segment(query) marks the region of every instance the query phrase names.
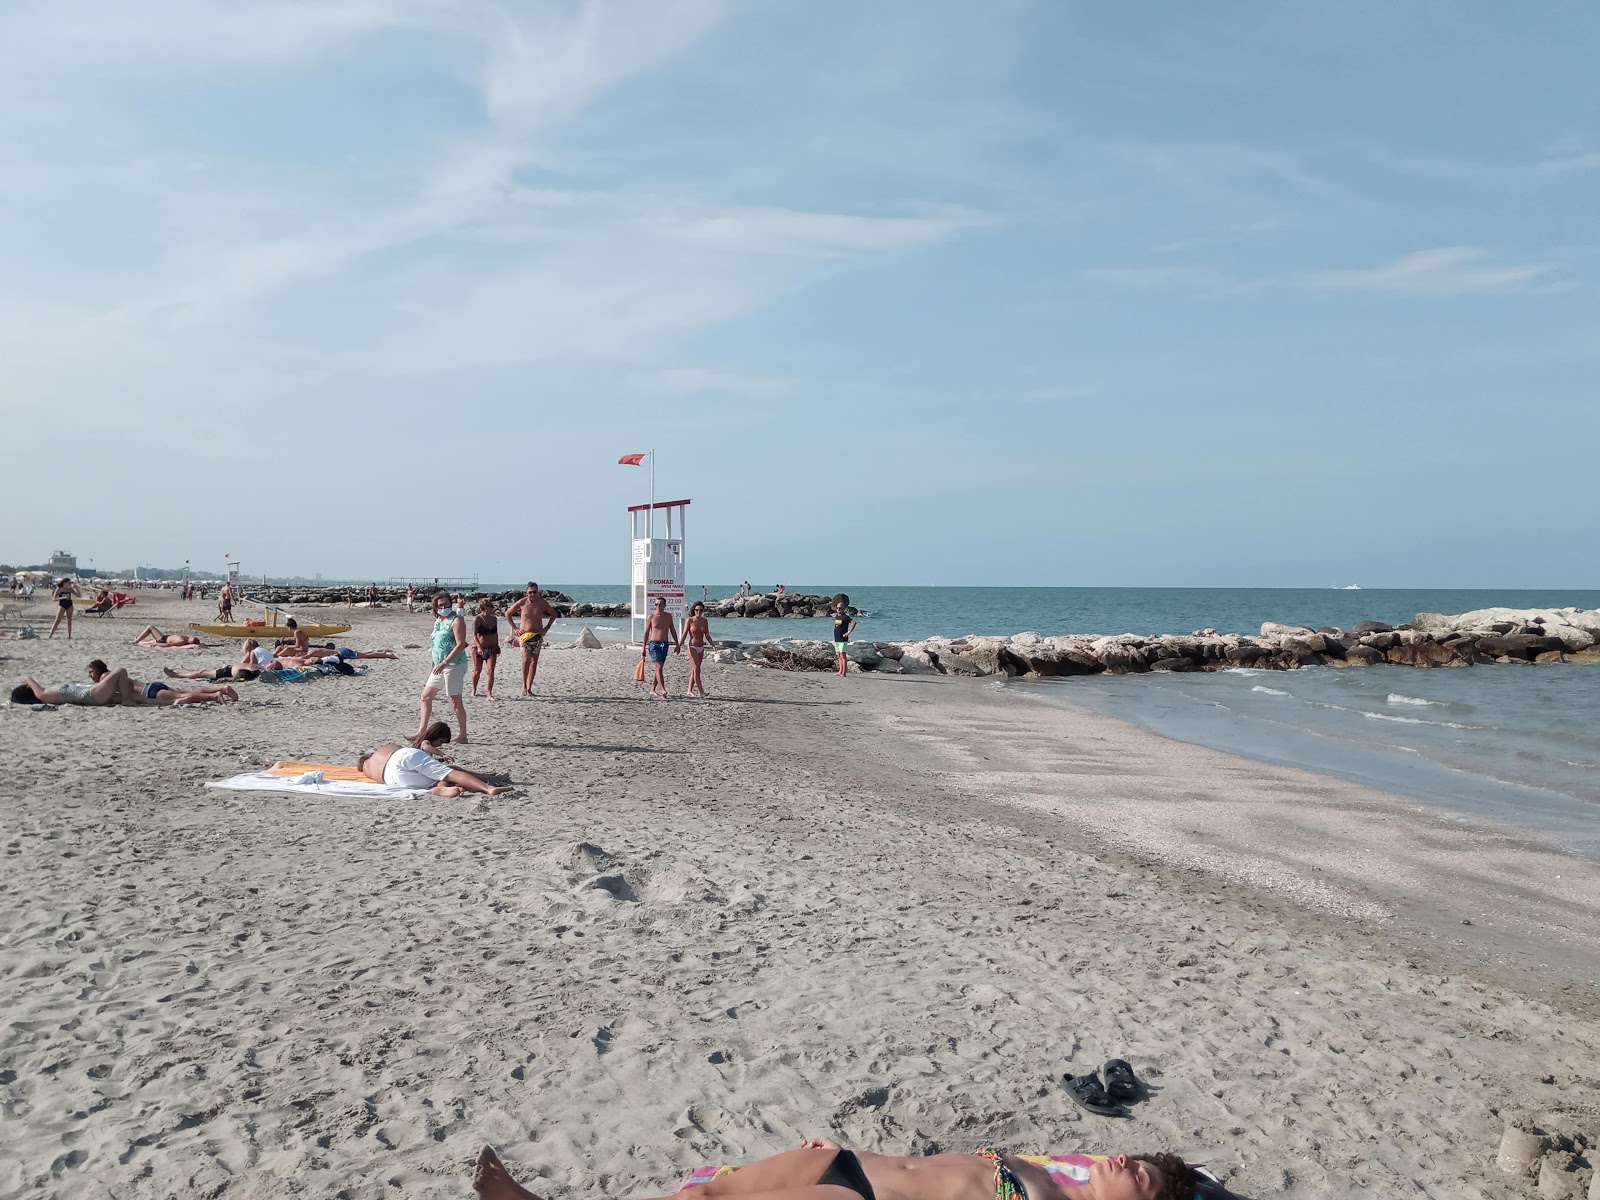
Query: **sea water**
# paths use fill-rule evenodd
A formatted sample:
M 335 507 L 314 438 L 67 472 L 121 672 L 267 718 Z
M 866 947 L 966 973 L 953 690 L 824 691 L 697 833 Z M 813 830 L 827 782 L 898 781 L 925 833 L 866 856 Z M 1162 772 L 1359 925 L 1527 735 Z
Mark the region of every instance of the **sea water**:
M 1412 797 L 1447 811 L 1492 818 L 1552 837 L 1583 856 L 1600 860 L 1600 665 L 1557 664 L 1517 667 L 1488 664 L 1465 669 L 1362 668 L 1077 677 L 1025 686 L 1183 740 L 1263 760 L 1327 773 Z M 1366 618 L 1399 625 L 1421 612 L 1458 613 L 1488 607 L 1597 607 L 1600 592 L 1548 590 L 1425 590 L 861 587 L 790 585 L 790 592 L 827 595 L 844 590 L 861 613 L 856 640 L 905 641 L 941 634 L 1187 633 L 1205 629 L 1254 634 L 1264 621 L 1347 628 Z M 713 637 L 750 642 L 769 638 L 830 639 L 828 619 L 712 619 Z M 587 624 L 605 640 L 629 636 L 627 619 L 560 621 L 554 635 L 571 639 Z M 580 601 L 625 603 L 627 586 L 562 586 Z M 711 586 L 711 597 L 731 595 L 735 588 Z
M 1294 671 L 1231 670 L 1212 673 L 1080 677 L 1037 686 L 1045 694 L 1150 728 L 1167 736 L 1262 760 L 1326 773 L 1417 799 L 1454 813 L 1496 820 L 1553 838 L 1569 851 L 1600 861 L 1600 669 L 1600 665 L 1558 664 L 1519 666 L 1485 664 L 1463 669 L 1421 669 L 1393 666 L 1346 668 L 1309 667 Z

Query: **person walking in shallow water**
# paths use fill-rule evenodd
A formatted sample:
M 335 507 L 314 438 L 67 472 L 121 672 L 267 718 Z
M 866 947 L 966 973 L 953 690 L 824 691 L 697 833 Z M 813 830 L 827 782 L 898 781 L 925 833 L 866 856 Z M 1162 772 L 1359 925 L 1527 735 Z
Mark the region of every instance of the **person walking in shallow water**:
M 435 697 L 442 691 L 448 696 L 458 718 L 460 734 L 455 740 L 460 744 L 467 743 L 466 711 L 462 694 L 465 681 L 468 642 L 464 617 L 451 608 L 449 595 L 441 590 L 434 597 L 432 603 L 434 622 L 431 638 L 432 669 L 422 690 L 418 733 L 411 740 L 413 744 L 420 742 L 429 726 Z
M 837 673 L 841 678 L 846 677 L 848 668 L 847 654 L 850 637 L 856 627 L 856 619 L 849 613 L 849 597 L 845 594 L 841 593 L 835 596 L 833 621 L 834 629 L 833 641 L 837 657 Z

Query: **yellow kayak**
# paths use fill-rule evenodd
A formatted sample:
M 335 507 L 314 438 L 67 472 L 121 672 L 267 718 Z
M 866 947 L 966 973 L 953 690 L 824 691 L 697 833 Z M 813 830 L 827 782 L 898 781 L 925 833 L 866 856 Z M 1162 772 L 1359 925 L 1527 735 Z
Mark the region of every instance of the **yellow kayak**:
M 294 631 L 284 626 L 252 626 L 236 624 L 210 624 L 190 623 L 189 628 L 194 631 L 220 637 L 253 638 L 264 641 L 292 638 Z M 353 626 L 348 624 L 332 625 L 303 624 L 298 628 L 310 638 L 321 638 L 349 632 Z

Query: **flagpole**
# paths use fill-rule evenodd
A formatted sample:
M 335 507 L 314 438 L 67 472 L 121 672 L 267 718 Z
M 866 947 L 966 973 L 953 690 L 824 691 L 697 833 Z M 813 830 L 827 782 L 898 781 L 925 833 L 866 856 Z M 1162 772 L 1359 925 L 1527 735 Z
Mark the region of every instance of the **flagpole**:
M 653 518 L 655 499 L 654 472 L 655 470 L 655 452 L 652 448 L 650 452 L 650 507 L 649 511 L 650 515 L 650 535 L 653 539 Z

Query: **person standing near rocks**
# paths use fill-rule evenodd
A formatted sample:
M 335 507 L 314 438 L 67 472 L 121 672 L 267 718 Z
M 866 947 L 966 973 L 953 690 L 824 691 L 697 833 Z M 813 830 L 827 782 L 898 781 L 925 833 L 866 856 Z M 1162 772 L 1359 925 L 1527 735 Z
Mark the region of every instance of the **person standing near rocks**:
M 850 637 L 857 625 L 856 619 L 849 612 L 849 597 L 841 592 L 834 598 L 834 646 L 837 657 L 837 673 L 841 678 L 846 677 L 848 665 L 847 651 Z
M 406 609 L 408 613 L 414 613 L 415 609 L 415 591 L 414 586 L 408 584 L 405 593 L 405 597 Z
M 420 742 L 429 726 L 435 697 L 441 691 L 445 692 L 456 712 L 460 729 L 459 744 L 467 744 L 466 711 L 462 694 L 465 680 L 468 643 L 464 618 L 450 607 L 450 597 L 441 590 L 433 598 L 434 625 L 431 636 L 432 669 L 421 692 L 421 707 L 418 733 L 411 740 L 414 745 Z
M 508 609 L 507 617 L 523 653 L 523 698 L 532 698 L 532 685 L 536 677 L 540 652 L 544 646 L 545 637 L 557 618 L 556 610 L 542 596 L 535 581 L 527 584 L 524 596 Z
M 667 698 L 664 670 L 668 652 L 675 645 L 681 650 L 681 638 L 677 631 L 672 616 L 666 612 L 666 598 L 658 596 L 655 601 L 655 609 L 647 616 L 641 655 L 655 666 L 650 683 L 650 696 L 655 697 L 658 693 L 662 699 Z

